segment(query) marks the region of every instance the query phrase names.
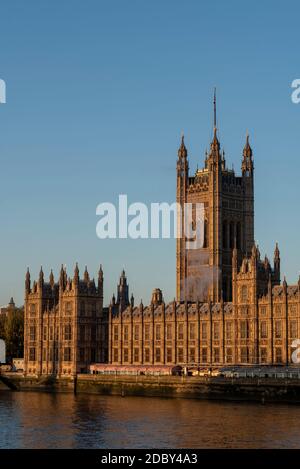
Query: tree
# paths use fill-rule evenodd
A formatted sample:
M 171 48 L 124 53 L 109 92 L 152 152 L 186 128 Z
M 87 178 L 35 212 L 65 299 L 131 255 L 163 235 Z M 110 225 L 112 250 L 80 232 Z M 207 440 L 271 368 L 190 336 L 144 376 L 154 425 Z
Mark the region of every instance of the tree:
M 6 349 L 7 361 L 9 361 L 13 358 L 19 358 L 23 356 L 24 338 L 24 313 L 23 309 L 17 308 L 12 311 L 9 311 L 7 315 L 2 315 L 0 318 L 0 338 L 4 339 L 6 343 Z

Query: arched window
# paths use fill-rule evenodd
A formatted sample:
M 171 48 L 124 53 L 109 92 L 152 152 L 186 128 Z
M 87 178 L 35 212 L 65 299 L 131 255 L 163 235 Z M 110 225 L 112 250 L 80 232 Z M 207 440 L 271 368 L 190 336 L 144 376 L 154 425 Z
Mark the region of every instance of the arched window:
M 248 298 L 248 290 L 246 285 L 243 285 L 241 288 L 241 301 L 243 302 L 247 302 Z

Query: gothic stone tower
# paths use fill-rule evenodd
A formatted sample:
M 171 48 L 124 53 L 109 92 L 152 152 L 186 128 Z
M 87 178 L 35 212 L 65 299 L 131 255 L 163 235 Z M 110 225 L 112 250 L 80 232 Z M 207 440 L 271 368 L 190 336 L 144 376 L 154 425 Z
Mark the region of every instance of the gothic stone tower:
M 213 140 L 210 145 L 210 151 L 206 155 L 204 168 L 196 171 L 195 176 L 190 176 L 187 154 L 183 136 L 178 153 L 177 168 L 177 202 L 182 208 L 181 215 L 178 219 L 182 235 L 177 241 L 176 272 L 177 279 L 176 286 L 178 301 L 209 301 L 218 302 L 222 298 L 226 301 L 232 301 L 232 250 L 236 246 L 239 265 L 244 256 L 250 254 L 254 243 L 254 196 L 253 177 L 254 169 L 251 149 L 248 134 L 243 152 L 242 165 L 242 176 L 236 176 L 234 170 L 227 169 L 224 151 L 221 152 L 217 132 L 215 111 Z M 184 233 L 185 221 L 183 207 L 185 203 L 195 204 L 200 203 L 204 204 L 204 241 L 201 248 L 193 249 L 188 249 L 188 240 Z M 195 210 L 193 210 L 193 223 L 197 222 L 195 218 Z
M 25 311 L 24 334 L 24 366 L 26 375 L 38 375 L 73 376 L 77 373 L 88 371 L 89 364 L 95 362 L 102 362 L 107 360 L 107 328 L 108 324 L 103 309 L 103 270 L 99 267 L 97 287 L 94 279 L 90 279 L 89 272 L 85 269 L 83 280 L 79 276 L 79 270 L 76 263 L 73 279 L 68 278 L 66 271 L 62 266 L 57 284 L 51 270 L 49 282 L 44 282 L 44 275 L 41 268 L 38 281 L 31 283 L 29 270 L 27 271 L 25 283 Z

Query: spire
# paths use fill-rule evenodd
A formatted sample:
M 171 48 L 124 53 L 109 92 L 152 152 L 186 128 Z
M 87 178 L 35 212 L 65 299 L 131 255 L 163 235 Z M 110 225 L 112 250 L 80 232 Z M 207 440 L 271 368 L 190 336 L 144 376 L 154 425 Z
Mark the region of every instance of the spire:
M 31 282 L 30 279 L 30 272 L 28 267 L 27 270 L 25 280 L 25 290 L 28 294 L 30 291 Z
M 53 270 L 51 269 L 49 277 L 49 282 L 52 288 L 53 288 L 55 281 L 54 283 L 54 279 Z
M 277 241 L 276 244 L 274 252 L 274 273 L 275 279 L 277 283 L 280 283 L 280 263 L 281 265 L 280 258 L 280 253 Z
M 218 128 L 214 127 L 214 132 L 213 139 L 210 145 L 210 151 L 209 156 L 217 156 L 217 160 L 221 160 L 220 149 L 220 144 L 217 135 L 217 129 Z
M 133 308 L 134 306 L 134 297 L 132 293 L 131 296 L 130 303 Z
M 188 160 L 187 156 L 188 154 L 184 141 L 184 136 L 182 133 L 181 140 L 181 144 L 178 150 L 178 157 L 176 166 L 177 172 L 177 176 L 180 180 L 181 184 L 187 184 L 189 168 L 188 164 Z
M 280 253 L 278 245 L 278 242 L 276 242 L 274 253 L 274 260 L 276 260 L 280 259 Z
M 44 281 L 44 276 L 42 268 L 42 265 L 40 270 L 39 277 L 39 283 L 42 285 Z
M 74 284 L 77 285 L 78 285 L 79 281 L 79 269 L 77 261 L 75 266 L 74 273 L 74 278 L 73 276 Z
M 216 87 L 214 88 L 213 107 L 213 139 L 210 146 L 210 152 L 209 156 L 213 156 L 211 155 L 217 156 L 217 160 L 220 160 L 220 144 L 217 135 L 217 121 L 216 100 Z
M 247 130 L 246 135 L 246 142 L 243 150 L 243 154 L 244 158 L 251 158 L 252 156 L 252 149 L 249 143 L 249 134 Z
M 12 296 L 11 298 L 8 306 L 12 308 L 16 307 L 15 306 L 14 300 Z
M 244 175 L 248 175 L 248 176 L 252 175 L 254 167 L 252 157 L 252 149 L 249 143 L 249 135 L 247 130 L 246 137 L 246 142 L 243 150 L 242 169 L 242 174 Z
M 84 276 L 84 280 L 87 284 L 90 280 L 89 275 L 87 268 L 87 266 L 85 266 Z
M 187 158 L 187 150 L 185 146 L 184 139 L 184 134 L 182 134 L 181 139 L 181 144 L 178 151 L 178 156 L 179 160 L 181 158 Z
M 129 299 L 129 287 L 127 283 L 127 279 L 126 276 L 125 271 L 123 268 L 120 278 L 119 283 L 117 288 L 118 292 L 117 297 L 117 304 L 121 305 L 121 310 L 123 311 L 130 304 Z
M 287 290 L 287 285 L 286 276 L 284 276 L 283 285 L 284 292 L 288 291 Z
M 65 285 L 65 276 L 64 267 L 62 263 L 60 271 L 59 284 L 60 288 L 64 289 Z

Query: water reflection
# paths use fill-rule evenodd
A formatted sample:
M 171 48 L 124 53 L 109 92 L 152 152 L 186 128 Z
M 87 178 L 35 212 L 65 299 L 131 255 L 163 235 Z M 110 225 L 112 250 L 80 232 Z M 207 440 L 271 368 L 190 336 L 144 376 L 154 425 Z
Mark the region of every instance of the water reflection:
M 194 400 L 127 397 L 123 398 L 108 396 L 36 393 L 14 393 L 7 391 L 0 391 L 0 448 L 178 448 L 182 447 L 211 448 L 300 448 L 300 407 L 284 405 L 267 405 L 243 403 L 230 403 Z

